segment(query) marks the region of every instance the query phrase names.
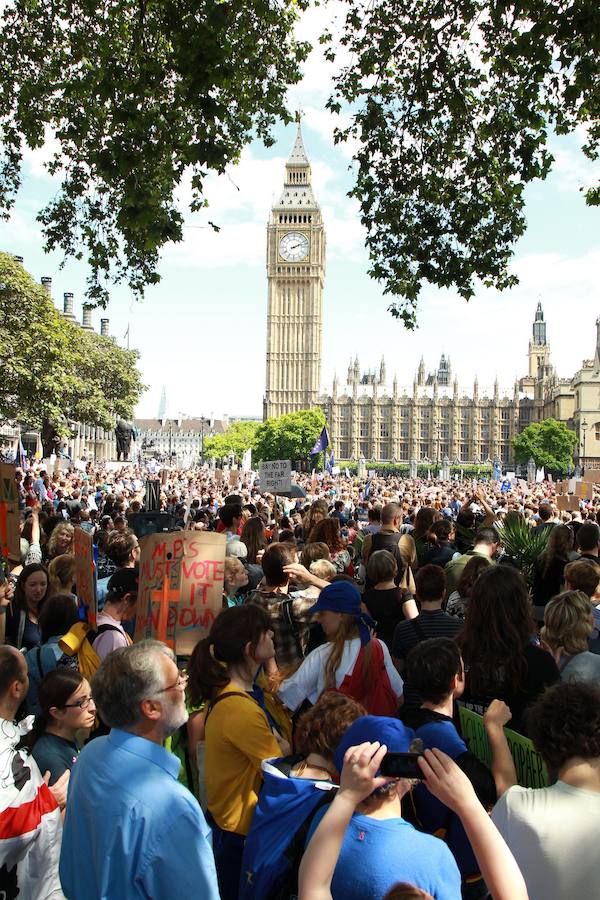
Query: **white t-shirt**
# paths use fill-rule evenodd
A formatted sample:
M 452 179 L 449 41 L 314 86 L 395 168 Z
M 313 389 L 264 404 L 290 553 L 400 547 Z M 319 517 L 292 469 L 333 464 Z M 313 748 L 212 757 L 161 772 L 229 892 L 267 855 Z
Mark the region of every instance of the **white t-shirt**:
M 309 654 L 296 672 L 282 683 L 278 695 L 284 704 L 291 710 L 296 710 L 306 698 L 314 705 L 326 686 L 325 666 L 332 646 L 329 642 L 318 647 Z M 336 687 L 339 688 L 345 676 L 352 673 L 361 648 L 360 637 L 345 642 L 340 664 L 336 672 Z M 403 692 L 403 681 L 393 664 L 387 647 L 383 642 L 379 641 L 383 651 L 385 666 L 393 692 L 399 698 Z
M 576 788 L 560 781 L 550 787 L 538 789 L 513 786 L 499 799 L 492 813 L 492 819 L 512 851 L 524 877 L 530 900 L 597 900 L 600 892 L 600 855 L 597 850 L 600 831 L 600 793 Z

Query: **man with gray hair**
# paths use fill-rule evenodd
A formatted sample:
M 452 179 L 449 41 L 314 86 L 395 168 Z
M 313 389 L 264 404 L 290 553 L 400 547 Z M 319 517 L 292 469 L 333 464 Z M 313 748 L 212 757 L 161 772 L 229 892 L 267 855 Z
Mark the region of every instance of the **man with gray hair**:
M 92 679 L 92 691 L 101 720 L 111 727 L 110 735 L 93 739 L 81 752 L 71 776 L 60 863 L 62 889 L 69 900 L 102 900 L 109 897 L 124 900 L 162 900 L 176 895 L 214 900 L 219 897 L 210 830 L 195 797 L 177 781 L 181 761 L 163 747 L 164 740 L 188 720 L 184 695 L 187 678 L 178 671 L 172 651 L 159 641 L 149 640 L 119 649 L 108 655 Z

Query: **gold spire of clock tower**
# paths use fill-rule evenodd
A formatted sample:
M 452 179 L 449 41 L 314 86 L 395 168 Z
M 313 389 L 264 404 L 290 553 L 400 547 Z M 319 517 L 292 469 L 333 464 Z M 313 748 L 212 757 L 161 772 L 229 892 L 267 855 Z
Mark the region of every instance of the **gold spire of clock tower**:
M 268 296 L 266 386 L 263 412 L 265 418 L 316 406 L 319 399 L 321 359 L 323 294 L 326 244 L 321 212 L 313 192 L 311 167 L 304 145 L 300 121 L 298 121 L 296 138 L 285 168 L 284 185 L 278 202 L 273 205 L 267 230 L 267 262 Z

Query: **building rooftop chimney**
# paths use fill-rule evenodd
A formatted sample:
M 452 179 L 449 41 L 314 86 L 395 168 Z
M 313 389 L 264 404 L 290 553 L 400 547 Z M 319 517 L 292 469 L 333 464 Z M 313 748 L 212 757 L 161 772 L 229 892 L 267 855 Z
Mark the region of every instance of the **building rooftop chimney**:
M 109 318 L 101 318 L 100 323 L 101 324 L 100 331 L 101 336 L 109 337 Z
M 74 311 L 74 306 L 73 293 L 65 292 L 63 295 L 63 313 L 64 317 L 71 320 L 75 320 Z
M 92 312 L 91 307 L 84 303 L 83 307 L 82 328 L 88 331 L 93 331 L 92 318 Z
M 45 288 L 47 292 L 51 295 L 52 289 L 52 278 L 44 276 L 41 279 L 41 285 Z

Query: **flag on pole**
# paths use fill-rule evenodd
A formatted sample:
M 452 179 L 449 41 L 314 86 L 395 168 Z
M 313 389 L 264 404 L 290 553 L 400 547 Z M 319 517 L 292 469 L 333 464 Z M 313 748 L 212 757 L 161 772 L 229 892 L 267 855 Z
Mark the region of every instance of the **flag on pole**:
M 20 435 L 19 435 L 17 455 L 16 465 L 20 468 L 26 471 L 27 465 L 27 454 L 21 439 Z
M 326 450 L 330 443 L 328 431 L 325 425 L 310 453 L 310 456 L 314 456 Z

